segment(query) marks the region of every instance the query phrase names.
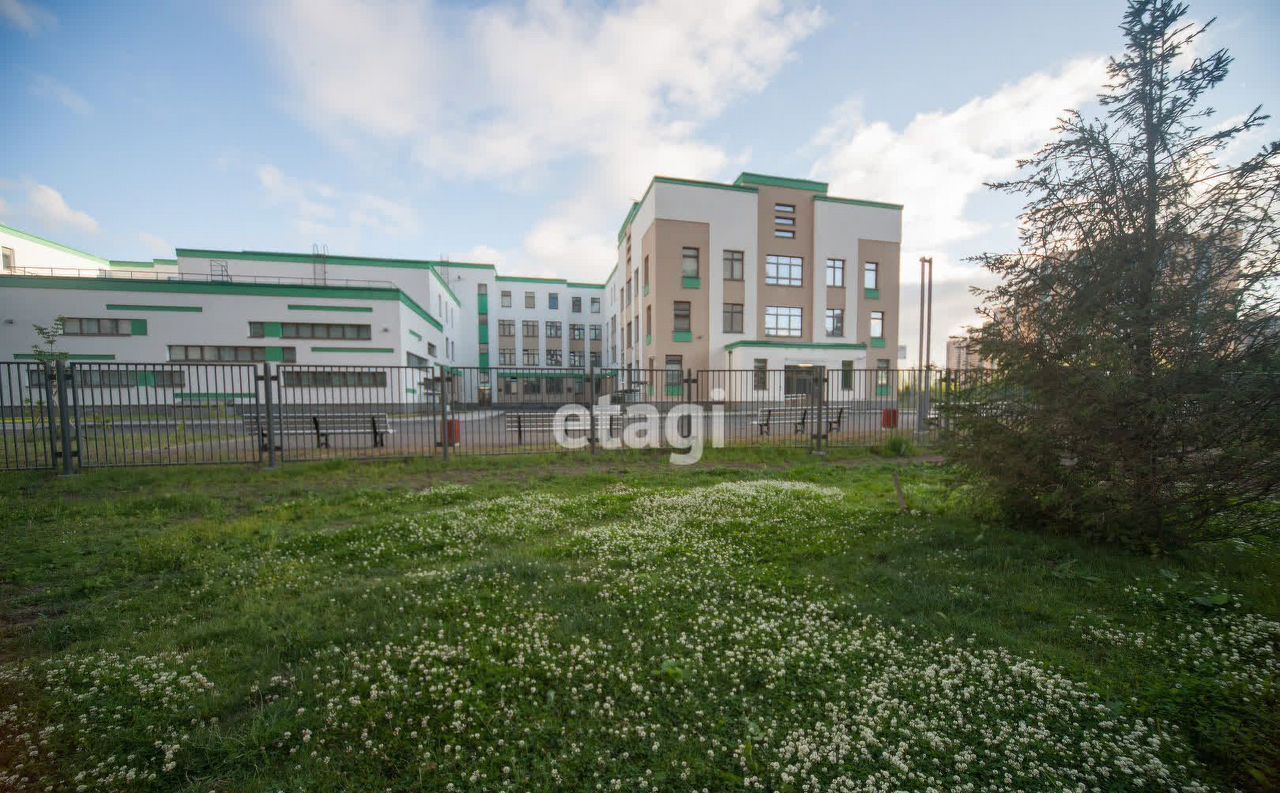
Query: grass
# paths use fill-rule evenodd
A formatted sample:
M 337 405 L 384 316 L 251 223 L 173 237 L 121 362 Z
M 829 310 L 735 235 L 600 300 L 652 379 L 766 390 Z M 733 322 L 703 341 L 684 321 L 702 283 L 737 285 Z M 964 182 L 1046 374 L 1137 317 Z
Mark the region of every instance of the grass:
M 0 789 L 171 790 L 837 789 L 850 790 L 1275 789 L 1280 783 L 1280 552 L 1266 544 L 1223 543 L 1156 560 L 1013 529 L 986 518 L 982 500 L 951 469 L 912 460 L 896 464 L 862 453 L 812 455 L 771 449 L 712 451 L 698 467 L 674 468 L 658 455 L 571 456 L 298 465 L 271 471 L 226 467 L 98 471 L 64 479 L 35 475 L 6 475 L 0 502 Z M 892 475 L 897 470 L 911 511 L 899 512 Z

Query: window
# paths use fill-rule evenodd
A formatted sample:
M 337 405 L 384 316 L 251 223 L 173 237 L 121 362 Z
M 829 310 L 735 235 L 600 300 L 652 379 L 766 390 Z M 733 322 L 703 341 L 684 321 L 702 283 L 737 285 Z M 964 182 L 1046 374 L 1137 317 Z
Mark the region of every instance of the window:
M 537 395 L 542 393 L 542 382 L 541 378 L 525 378 L 522 383 L 522 391 L 524 395 Z
M 744 309 L 743 304 L 724 303 L 723 320 L 724 325 L 723 332 L 728 333 L 743 333 Z
M 729 250 L 725 250 L 723 254 L 724 260 L 724 280 L 740 281 L 744 279 L 744 253 L 741 251 Z
M 576 296 L 571 298 L 571 311 L 575 313 L 582 313 L 582 298 Z
M 16 268 L 16 261 L 14 249 L 8 247 L 4 247 L 0 249 L 0 254 L 2 254 L 3 264 L 3 271 L 13 272 Z
M 85 318 L 64 318 L 62 325 L 62 334 L 74 336 L 127 336 L 132 335 L 132 320 L 111 318 L 107 319 Z
M 366 340 L 371 339 L 371 326 L 363 324 L 303 323 L 280 323 L 280 334 L 282 338 L 303 339 Z M 260 322 L 249 322 L 249 337 L 254 338 L 262 338 L 266 336 L 265 327 L 268 323 Z
M 767 389 L 767 360 L 756 358 L 753 363 L 753 389 L 759 391 Z
M 692 247 L 684 247 L 682 250 L 682 277 L 694 278 L 698 277 L 699 269 L 699 252 L 698 248 Z
M 830 287 L 845 287 L 845 261 L 841 259 L 826 259 L 826 285 Z
M 841 389 L 847 391 L 853 389 L 854 375 L 854 362 L 851 360 L 843 360 L 841 363 Z
M 864 265 L 864 288 L 874 290 L 879 288 L 878 283 L 878 263 L 874 262 L 866 262 Z
M 579 324 L 570 324 L 570 336 L 571 340 L 583 340 L 585 336 L 585 325 Z
M 683 332 L 691 332 L 691 303 L 688 301 L 675 301 L 673 313 L 673 330 L 678 333 Z
M 575 368 L 580 368 L 584 366 L 584 353 L 581 351 L 571 351 L 569 353 L 569 366 Z
M 428 359 L 411 352 L 406 351 L 406 362 L 408 366 L 419 368 L 430 368 L 432 364 Z
M 506 308 L 512 308 L 512 293 L 508 290 L 503 290 L 500 297 L 501 303 L 501 307 Z
M 793 217 L 779 216 L 775 216 L 775 224 L 780 226 L 795 227 L 795 220 Z
M 768 255 L 766 259 L 766 284 L 784 286 L 794 286 L 798 287 L 803 285 L 803 259 L 799 257 Z
M 594 351 L 590 353 L 590 362 L 593 367 L 601 367 L 601 353 Z
M 524 349 L 522 357 L 523 365 L 528 366 L 537 366 L 539 362 L 539 351 L 536 349 Z
M 765 313 L 765 336 L 798 337 L 803 334 L 803 309 L 798 307 L 767 306 Z
M 794 214 L 795 210 L 795 206 L 790 204 L 780 203 L 775 203 L 774 210 L 775 212 L 788 213 Z
M 549 339 L 558 339 L 562 337 L 562 323 L 558 321 L 546 321 L 546 337 Z
M 844 335 L 844 309 L 827 309 L 825 320 L 826 335 L 830 337 L 838 337 Z
M 436 343 L 428 342 L 427 349 L 428 355 L 433 357 L 437 356 L 437 348 Z
M 131 388 L 144 386 L 158 388 L 185 388 L 185 373 L 180 370 L 143 370 L 130 368 L 121 370 L 81 369 L 76 372 L 76 385 L 81 387 L 102 388 Z
M 601 340 L 602 334 L 602 326 L 598 324 L 592 324 L 590 327 L 590 340 L 595 341 Z
M 601 299 L 598 297 L 591 297 L 590 300 L 590 313 L 600 313 L 601 309 Z
M 498 320 L 499 337 L 514 337 L 515 333 L 514 330 L 515 320 Z
M 793 239 L 795 238 L 795 234 L 794 230 L 784 229 L 775 229 L 775 238 Z
M 258 362 L 267 360 L 267 347 L 250 346 L 168 345 L 168 352 L 170 361 L 211 362 Z M 296 348 L 292 347 L 276 348 L 281 351 L 281 362 L 291 363 L 296 361 Z
M 527 309 L 532 309 L 536 308 L 536 297 L 534 291 L 526 291 L 524 294 L 524 307 Z
M 538 322 L 535 320 L 524 320 L 522 323 L 522 334 L 525 339 L 538 339 Z
M 285 370 L 282 374 L 282 382 L 285 387 L 321 387 L 325 388 L 346 387 L 386 388 L 388 374 L 384 371 L 358 371 L 324 370 L 307 371 Z
M 870 336 L 873 338 L 882 338 L 884 335 L 884 312 L 880 311 L 872 311 L 870 314 Z
M 550 292 L 548 295 L 548 309 L 557 310 L 559 306 L 558 296 L 558 292 Z
M 649 255 L 644 255 L 643 260 L 642 279 L 643 283 L 647 285 L 649 282 Z
M 514 366 L 516 363 L 516 351 L 513 349 L 499 349 L 499 365 L 506 366 Z
M 546 351 L 546 366 L 563 366 L 563 356 L 561 350 L 550 349 Z
M 877 359 L 876 386 L 877 396 L 884 396 L 888 395 L 890 383 L 890 360 L 886 359 Z

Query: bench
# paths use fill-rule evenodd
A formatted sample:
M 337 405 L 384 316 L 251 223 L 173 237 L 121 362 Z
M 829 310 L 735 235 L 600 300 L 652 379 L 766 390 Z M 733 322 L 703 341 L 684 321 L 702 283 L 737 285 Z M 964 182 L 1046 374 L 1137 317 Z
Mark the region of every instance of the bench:
M 505 430 L 517 433 L 517 443 L 523 443 L 524 434 L 549 433 L 555 429 L 556 412 L 514 412 L 504 414 Z M 596 416 L 597 431 L 603 430 L 607 433 L 617 432 L 622 423 L 623 416 L 618 414 L 602 414 Z M 587 432 L 587 421 L 576 420 L 572 422 L 566 422 L 564 429 L 567 434 L 573 432 Z M 606 418 L 608 423 L 606 429 Z
M 841 406 L 836 409 L 834 416 L 829 411 L 826 416 L 826 432 L 829 433 L 840 427 L 842 423 L 845 407 Z
M 386 436 L 396 431 L 389 426 L 389 418 L 386 413 L 366 414 L 343 413 L 339 414 L 313 414 L 285 413 L 274 418 L 272 430 L 277 436 L 294 435 L 315 435 L 316 448 L 330 448 L 330 438 L 334 435 L 356 435 L 369 434 L 373 447 L 385 447 Z M 255 413 L 245 413 L 242 419 L 246 431 L 259 433 L 261 450 L 266 451 L 268 447 L 266 419 Z
M 803 432 L 808 420 L 809 408 L 801 408 L 785 407 L 781 408 L 770 407 L 761 409 L 754 423 L 757 427 L 759 435 L 771 435 L 771 428 L 774 423 L 783 425 L 792 424 L 796 434 Z

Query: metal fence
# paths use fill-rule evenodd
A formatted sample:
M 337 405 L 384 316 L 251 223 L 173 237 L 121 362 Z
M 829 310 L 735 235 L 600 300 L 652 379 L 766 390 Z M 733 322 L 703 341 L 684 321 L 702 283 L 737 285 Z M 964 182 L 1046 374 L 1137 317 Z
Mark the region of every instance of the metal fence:
M 320 366 L 261 363 L 88 363 L 34 362 L 0 363 L 0 469 L 55 469 L 67 474 L 81 468 L 210 463 L 262 463 L 348 458 L 491 455 L 544 452 L 575 447 L 605 452 L 617 448 L 687 448 L 696 441 L 704 446 L 764 445 L 815 450 L 880 444 L 897 433 L 928 443 L 946 426 L 946 405 L 972 399 L 990 379 L 990 373 L 809 367 L 739 370 L 517 368 L 505 367 Z M 562 422 L 555 418 L 565 406 L 572 406 Z

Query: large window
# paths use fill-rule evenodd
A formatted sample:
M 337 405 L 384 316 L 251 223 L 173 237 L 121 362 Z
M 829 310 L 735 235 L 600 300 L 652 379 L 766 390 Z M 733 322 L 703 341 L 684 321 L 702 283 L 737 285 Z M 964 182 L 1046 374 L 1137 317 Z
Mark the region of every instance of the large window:
M 699 274 L 699 250 L 695 247 L 684 247 L 682 250 L 682 276 L 696 278 Z
M 499 337 L 515 337 L 515 320 L 499 320 L 498 323 Z
M 563 355 L 561 350 L 549 349 L 546 352 L 546 366 L 563 366 Z
M 512 292 L 509 290 L 502 290 L 500 295 L 501 307 L 506 308 L 512 308 Z
M 591 297 L 590 300 L 590 313 L 601 313 L 601 298 L 597 297 Z
M 575 368 L 581 368 L 585 366 L 585 362 L 584 353 L 581 351 L 571 351 L 569 353 L 569 366 Z
M 765 310 L 765 335 L 780 337 L 800 337 L 803 333 L 803 309 L 798 307 L 767 306 Z
M 562 323 L 558 321 L 546 321 L 546 337 L 549 339 L 558 339 L 562 337 Z
M 62 330 L 62 335 L 79 336 L 127 336 L 132 335 L 132 320 L 128 319 L 106 318 L 74 318 L 68 317 L 63 319 Z
M 536 308 L 536 297 L 534 291 L 526 291 L 524 294 L 524 307 L 527 309 L 532 309 Z
M 366 324 L 302 323 L 280 323 L 282 338 L 303 339 L 366 340 L 371 339 L 371 326 Z M 268 323 L 262 322 L 249 322 L 249 337 L 254 338 L 262 338 L 266 336 L 265 330 Z
M 826 309 L 825 323 L 826 335 L 830 337 L 839 337 L 844 335 L 844 309 Z
M 866 262 L 864 265 L 864 289 L 879 289 L 878 272 L 878 263 L 874 262 Z
M 766 259 L 766 284 L 773 285 L 798 287 L 803 285 L 803 259 L 799 257 L 768 255 Z
M 411 352 L 406 351 L 406 362 L 408 366 L 420 368 L 430 368 L 432 364 L 429 359 Z
M 387 372 L 381 371 L 308 370 L 310 371 L 286 370 L 282 373 L 284 387 L 348 387 L 385 388 L 387 384 Z
M 524 320 L 522 323 L 522 334 L 525 339 L 537 339 L 539 335 L 538 328 L 539 323 L 535 320 Z
M 590 324 L 589 337 L 591 341 L 600 341 L 602 337 L 602 326 L 598 324 Z
M 211 362 L 258 362 L 267 360 L 267 347 L 249 346 L 178 345 L 168 345 L 168 352 L 170 361 Z M 281 347 L 281 361 L 291 363 L 296 361 L 296 347 Z
M 673 305 L 673 330 L 678 333 L 691 331 L 691 303 L 688 301 L 675 301 Z
M 585 325 L 571 323 L 569 327 L 570 329 L 570 336 L 571 340 L 583 340 L 585 336 Z
M 730 303 L 725 303 L 723 315 L 723 332 L 739 334 L 744 332 L 744 308 L 743 304 Z
M 740 281 L 744 279 L 744 255 L 743 251 L 731 250 L 725 250 L 723 254 L 724 260 L 724 280 Z
M 870 314 L 870 330 L 869 335 L 873 338 L 883 338 L 884 334 L 884 312 L 880 311 L 872 311 Z
M 826 285 L 829 287 L 845 287 L 845 261 L 842 259 L 826 259 Z
M 507 348 L 509 349 L 499 349 L 499 365 L 506 366 L 514 366 L 516 363 L 516 350 Z
M 539 363 L 539 351 L 536 349 L 524 349 L 522 357 L 523 365 L 528 366 L 537 366 Z
M 185 373 L 179 369 L 165 370 L 145 370 L 128 368 L 130 369 L 79 369 L 76 374 L 76 385 L 81 387 L 100 388 L 128 388 L 145 386 L 159 388 L 185 388 Z

